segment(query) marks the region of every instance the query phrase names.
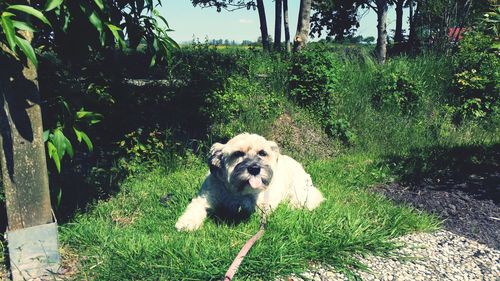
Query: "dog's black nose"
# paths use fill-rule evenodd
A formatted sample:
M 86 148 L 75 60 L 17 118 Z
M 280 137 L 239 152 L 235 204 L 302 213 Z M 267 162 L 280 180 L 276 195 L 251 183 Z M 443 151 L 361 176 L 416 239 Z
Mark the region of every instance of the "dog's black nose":
M 252 175 L 258 175 L 260 173 L 261 167 L 256 165 L 252 165 L 254 166 L 251 166 L 247 168 L 248 172 Z

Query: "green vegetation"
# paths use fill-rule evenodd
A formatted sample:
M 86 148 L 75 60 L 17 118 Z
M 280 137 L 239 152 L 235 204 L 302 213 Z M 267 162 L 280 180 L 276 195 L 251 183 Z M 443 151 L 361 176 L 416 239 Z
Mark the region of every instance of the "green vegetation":
M 76 255 L 80 264 L 78 279 L 103 280 L 220 280 L 240 248 L 258 229 L 260 219 L 255 214 L 250 221 L 235 226 L 219 225 L 210 219 L 201 230 L 191 233 L 178 233 L 173 226 L 190 199 L 197 191 L 206 173 L 206 166 L 195 160 L 184 162 L 181 169 L 170 174 L 162 167 L 147 171 L 138 172 L 125 181 L 119 194 L 110 200 L 96 204 L 89 213 L 78 215 L 73 222 L 62 227 L 61 236 L 65 248 Z M 405 207 L 397 207 L 381 196 L 363 188 L 384 179 L 387 169 L 378 167 L 365 155 L 340 156 L 334 160 L 316 161 L 306 166 L 316 184 L 328 198 L 325 204 L 313 212 L 293 211 L 282 205 L 270 218 L 267 230 L 262 239 L 256 244 L 243 263 L 237 275 L 237 279 L 271 280 L 278 275 L 284 276 L 305 270 L 310 262 L 331 264 L 342 270 L 362 266 L 354 259 L 354 254 L 374 253 L 385 254 L 396 246 L 387 240 L 412 231 L 431 230 L 437 227 L 436 219 Z M 170 200 L 161 201 L 167 195 L 171 195 Z
M 171 30 L 166 20 L 154 9 L 161 1 L 72 1 L 49 0 L 25 5 L 0 2 L 0 58 L 7 63 L 0 73 L 0 95 L 5 108 L 2 119 L 11 119 L 2 130 L 3 156 L 5 160 L 3 185 L 7 189 L 13 186 L 8 180 L 29 179 L 12 173 L 9 161 L 34 162 L 25 157 L 44 153 L 12 154 L 15 146 L 43 138 L 30 132 L 44 127 L 49 167 L 52 203 L 61 226 L 61 238 L 65 261 L 76 280 L 219 280 L 242 245 L 259 228 L 258 214 L 241 224 L 230 225 L 210 219 L 201 230 L 191 233 L 176 232 L 173 225 L 201 184 L 206 174 L 205 155 L 213 141 L 223 142 L 241 132 L 253 132 L 277 141 L 284 153 L 302 162 L 327 201 L 312 212 L 292 210 L 283 204 L 270 218 L 266 235 L 252 250 L 240 269 L 237 278 L 269 280 L 302 272 L 312 265 L 332 266 L 352 276 L 352 268 L 365 268 L 355 257 L 367 254 L 387 255 L 397 246 L 390 239 L 410 232 L 435 230 L 441 223 L 433 216 L 389 201 L 377 192 L 375 186 L 394 181 L 414 182 L 447 174 L 457 178 L 465 171 L 495 170 L 500 138 L 499 11 L 492 1 L 457 3 L 441 1 L 409 2 L 410 9 L 419 7 L 411 16 L 408 39 L 404 38 L 402 27 L 403 1 L 352 1 L 347 6 L 318 1 L 315 9 L 328 12 L 313 15 L 313 33 L 329 32 L 325 42 L 311 43 L 304 50 L 308 31 L 301 27 L 296 37 L 297 52 L 270 52 L 267 31 L 262 27 L 262 46 L 213 46 L 197 43 L 181 48 L 168 35 Z M 358 9 L 372 3 L 378 6 L 380 34 L 384 34 L 383 14 L 388 4 L 395 4 L 398 17 L 393 46 L 389 46 L 390 58 L 386 61 L 386 36 L 378 37 L 375 58 L 371 46 L 359 44 L 361 37 L 353 37 Z M 245 8 L 256 7 L 262 15 L 263 2 L 191 1 L 206 6 Z M 35 186 L 48 190 L 44 176 L 38 185 L 15 186 L 14 192 L 25 190 L 32 194 Z M 10 200 L 24 196 L 1 196 L 17 214 L 26 207 Z M 51 216 L 48 197 L 43 207 L 36 197 L 29 204 Z M 43 119 L 28 116 L 29 108 L 39 111 L 42 107 Z M 45 175 L 44 157 L 37 157 L 43 163 L 31 169 Z M 302 1 L 300 14 L 309 14 L 309 1 Z M 491 5 L 492 9 L 482 19 L 474 20 Z M 25 99 L 37 106 L 25 107 Z M 16 136 L 18 128 L 22 138 Z
M 447 94 L 453 79 L 453 70 L 448 67 L 457 58 L 432 55 L 393 58 L 385 65 L 376 65 L 363 47 L 354 46 L 318 44 L 298 54 L 290 61 L 277 54 L 264 54 L 242 49 L 218 50 L 202 45 L 179 50 L 175 58 L 186 63 L 174 67 L 170 74 L 174 85 L 148 89 L 137 104 L 123 104 L 127 110 L 114 110 L 112 104 L 108 121 L 129 118 L 131 128 L 140 128 L 120 137 L 119 131 L 108 130 L 119 140 L 118 168 L 127 171 L 127 178 L 119 184 L 119 192 L 109 200 L 97 202 L 63 226 L 61 236 L 66 251 L 76 257 L 79 267 L 77 278 L 116 280 L 130 279 L 153 280 L 190 279 L 197 280 L 220 279 L 241 246 L 258 229 L 259 219 L 255 213 L 248 222 L 237 225 L 218 224 L 212 219 L 200 230 L 193 233 L 177 233 L 173 226 L 189 201 L 196 193 L 207 171 L 203 156 L 212 142 L 223 141 L 240 132 L 251 131 L 278 140 L 284 152 L 303 162 L 315 183 L 327 197 L 327 202 L 314 212 L 292 211 L 284 205 L 273 214 L 264 238 L 256 244 L 238 272 L 237 277 L 267 280 L 303 271 L 312 263 L 330 265 L 349 274 L 353 268 L 364 266 L 355 259 L 356 254 L 388 254 L 395 246 L 389 239 L 414 231 L 430 231 L 438 228 L 439 222 L 436 218 L 404 206 L 397 206 L 371 190 L 371 186 L 396 180 L 414 180 L 413 175 L 426 176 L 444 167 L 441 162 L 456 151 L 475 150 L 477 162 L 487 150 L 477 150 L 472 147 L 498 144 L 497 115 L 488 115 L 481 119 L 467 119 L 457 123 Z M 132 110 L 141 113 L 141 119 L 119 115 Z M 300 79 L 313 79 L 315 87 L 309 87 Z M 96 126 L 114 126 L 105 119 Z M 165 115 L 167 109 L 176 113 L 168 119 Z M 194 131 L 197 142 L 188 141 Z

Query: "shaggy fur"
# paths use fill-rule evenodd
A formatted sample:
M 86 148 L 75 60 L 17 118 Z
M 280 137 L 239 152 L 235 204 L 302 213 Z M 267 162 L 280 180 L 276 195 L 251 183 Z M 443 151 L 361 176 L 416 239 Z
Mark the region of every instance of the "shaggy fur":
M 176 229 L 190 231 L 200 228 L 209 212 L 220 210 L 236 215 L 243 213 L 250 214 L 257 208 L 268 214 L 273 210 L 283 201 L 288 201 L 293 208 L 304 208 L 311 210 L 319 206 L 324 199 L 320 191 L 313 186 L 310 176 L 297 161 L 285 155 L 280 154 L 277 144 L 258 135 L 254 134 L 243 133 L 229 140 L 226 144 L 216 143 L 211 148 L 209 158 L 210 171 L 205 180 L 197 197 L 193 199 L 175 225 Z

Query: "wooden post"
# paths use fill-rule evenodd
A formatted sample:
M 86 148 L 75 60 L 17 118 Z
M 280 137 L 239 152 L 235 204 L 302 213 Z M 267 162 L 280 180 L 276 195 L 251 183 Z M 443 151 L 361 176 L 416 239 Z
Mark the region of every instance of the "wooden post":
M 0 45 L 0 108 L 0 159 L 7 212 L 8 224 L 7 240 L 9 249 L 13 280 L 24 280 L 28 278 L 45 278 L 59 268 L 59 256 L 57 242 L 57 224 L 53 222 L 50 198 L 47 168 L 43 137 L 43 131 L 37 75 L 37 71 L 34 65 L 28 60 L 26 64 L 22 60 L 16 60 L 7 55 L 8 49 Z M 33 33 L 23 33 L 25 38 L 32 39 Z

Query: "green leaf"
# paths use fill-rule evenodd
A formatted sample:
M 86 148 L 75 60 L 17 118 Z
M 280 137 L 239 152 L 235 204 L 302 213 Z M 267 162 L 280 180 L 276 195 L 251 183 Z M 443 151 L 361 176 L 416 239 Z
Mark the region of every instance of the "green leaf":
M 176 41 L 175 41 L 170 37 L 166 35 L 165 35 L 164 39 L 166 40 L 164 41 L 167 41 L 170 47 L 173 48 L 179 49 L 180 47 Z
M 95 27 L 99 34 L 101 45 L 104 45 L 105 41 L 105 33 L 103 33 L 103 24 L 97 13 L 92 9 L 84 5 L 80 5 L 80 8 L 83 12 L 88 18 L 90 23 Z
M 45 130 L 43 133 L 43 142 L 47 142 L 48 139 L 50 134 L 50 130 Z
M 29 42 L 23 38 L 19 37 L 20 36 L 15 36 L 16 43 L 28 59 L 33 63 L 36 68 L 38 67 L 38 63 L 36 55 L 34 50 Z
M 66 151 L 66 142 L 67 140 L 62 131 L 58 128 L 55 128 L 53 132 L 53 137 L 52 135 L 51 141 L 56 148 L 57 149 L 57 153 L 59 157 L 60 161 L 62 159 Z
M 126 48 L 126 43 L 120 35 L 118 31 L 121 31 L 122 29 L 112 24 L 108 23 L 107 22 L 107 27 L 109 28 L 112 33 L 114 37 L 118 42 L 122 48 Z
M 14 14 L 7 12 L 3 12 L 1 16 L 1 24 L 6 37 L 8 43 L 11 50 L 15 53 L 15 45 L 16 47 L 15 39 L 16 35 L 14 25 L 10 17 L 14 16 Z
M 62 4 L 64 0 L 48 0 L 46 4 L 44 9 L 45 11 L 49 11 L 54 9 L 58 7 Z
M 77 112 L 76 113 L 76 118 L 79 119 L 87 119 L 90 123 L 91 124 L 95 124 L 100 122 L 102 118 L 102 114 L 97 113 L 88 111 L 81 110 Z
M 12 6 L 8 6 L 7 9 L 12 10 L 16 10 L 21 11 L 28 14 L 33 16 L 37 18 L 46 24 L 50 26 L 52 26 L 48 20 L 43 14 L 43 13 L 36 9 L 30 6 L 24 5 L 10 5 Z
M 65 149 L 66 153 L 71 157 L 69 158 L 73 158 L 74 154 L 74 151 L 71 143 L 68 138 L 65 137 Z
M 51 141 L 48 141 L 47 143 L 48 153 L 50 158 L 53 159 L 54 162 L 59 173 L 60 173 L 61 169 L 60 160 L 59 156 L 57 152 L 57 149 Z
M 16 29 L 32 32 L 36 32 L 36 30 L 30 23 L 22 21 L 12 20 L 12 22 L 15 28 L 18 28 Z
M 162 20 L 162 22 L 167 26 L 165 27 L 169 28 L 169 25 L 166 19 L 162 16 L 161 15 L 155 8 L 153 11 L 153 15 L 161 20 Z
M 102 1 L 103 0 L 94 0 L 94 1 L 99 8 L 100 10 L 104 10 L 104 5 Z
M 62 188 L 60 189 L 59 190 L 57 197 L 57 206 L 60 207 L 62 198 Z
M 92 152 L 93 150 L 93 145 L 90 139 L 87 135 L 87 134 L 82 131 L 78 130 L 77 128 L 73 127 L 76 137 L 77 135 L 77 139 L 81 144 L 82 140 L 86 143 L 86 144 L 89 151 Z

